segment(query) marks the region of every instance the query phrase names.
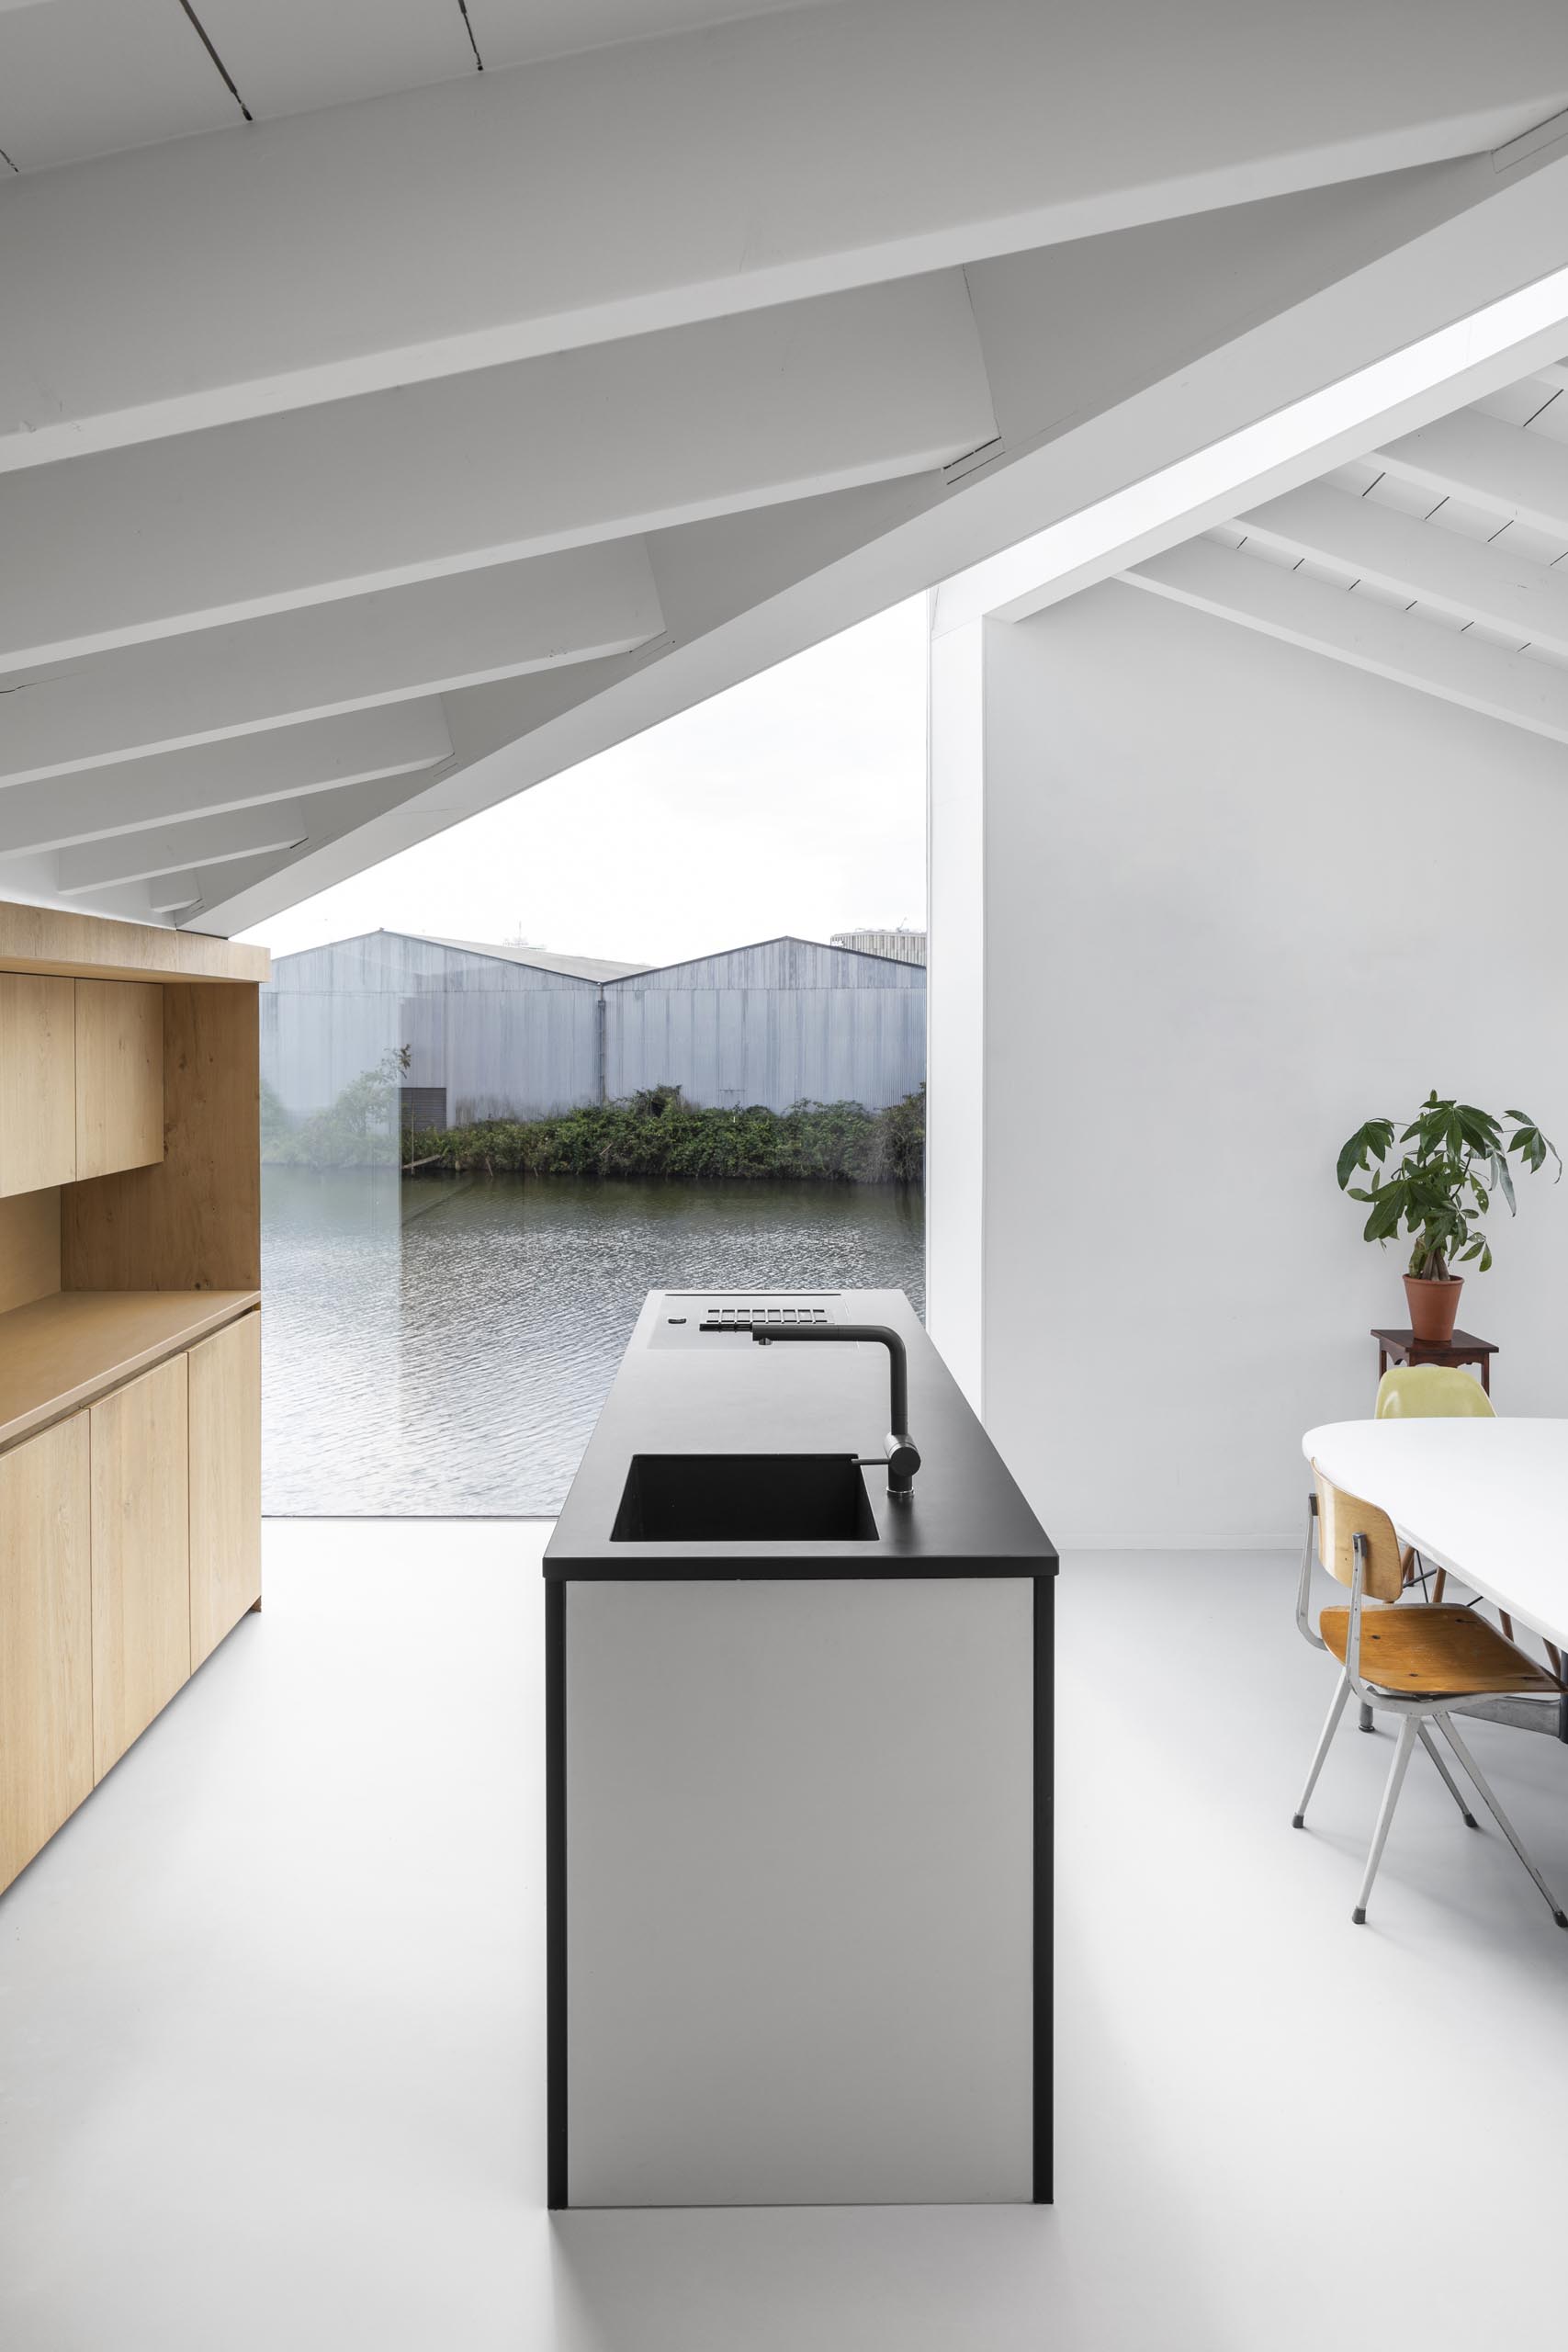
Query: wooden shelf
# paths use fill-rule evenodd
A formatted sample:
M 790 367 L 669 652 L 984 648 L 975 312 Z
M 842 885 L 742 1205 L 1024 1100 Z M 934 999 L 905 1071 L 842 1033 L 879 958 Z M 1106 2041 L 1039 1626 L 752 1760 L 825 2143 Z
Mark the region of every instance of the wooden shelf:
M 258 1290 L 61 1291 L 0 1315 L 0 1449 L 93 1400 L 161 1360 L 187 1347 L 261 1303 Z

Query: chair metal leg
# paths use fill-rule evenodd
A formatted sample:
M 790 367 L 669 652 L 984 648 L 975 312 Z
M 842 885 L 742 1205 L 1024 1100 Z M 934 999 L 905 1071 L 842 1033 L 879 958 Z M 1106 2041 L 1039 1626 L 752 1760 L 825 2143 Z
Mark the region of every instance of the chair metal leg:
M 1370 1733 L 1374 1729 L 1373 1712 L 1371 1706 L 1366 1701 L 1359 1702 L 1358 1729 L 1363 1733 Z
M 1416 1744 L 1420 1719 L 1413 1715 L 1403 1718 L 1396 1747 L 1382 1799 L 1359 1899 L 1352 1915 L 1355 1924 L 1364 1924 L 1368 1902 L 1407 1767 Z
M 1449 1790 L 1460 1810 L 1466 1826 L 1473 1829 L 1479 1826 L 1460 1787 L 1450 1771 L 1426 1724 L 1417 1719 L 1419 1740 Z
M 1558 1927 L 1568 1928 L 1568 1917 L 1557 1901 L 1470 1753 L 1446 1713 L 1438 1713 L 1434 1719 L 1520 1860 L 1551 1910 Z
M 1292 1826 L 1297 1828 L 1304 1826 L 1304 1814 L 1348 1697 L 1350 1686 L 1348 1673 L 1342 1669 L 1298 1807 L 1293 1816 Z

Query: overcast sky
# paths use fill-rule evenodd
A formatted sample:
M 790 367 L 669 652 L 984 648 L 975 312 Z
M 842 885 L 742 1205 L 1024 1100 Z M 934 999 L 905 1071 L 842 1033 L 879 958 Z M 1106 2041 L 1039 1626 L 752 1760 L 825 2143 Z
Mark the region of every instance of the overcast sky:
M 657 965 L 786 932 L 825 939 L 838 928 L 925 923 L 925 621 L 923 598 L 901 605 L 307 901 L 245 933 L 280 953 L 384 926 L 499 942 L 517 937 L 557 950 Z

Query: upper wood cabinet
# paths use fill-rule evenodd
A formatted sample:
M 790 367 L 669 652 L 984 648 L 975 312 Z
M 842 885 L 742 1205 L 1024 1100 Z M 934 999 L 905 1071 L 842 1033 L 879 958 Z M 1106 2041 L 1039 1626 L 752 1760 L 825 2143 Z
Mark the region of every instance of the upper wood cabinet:
M 164 990 L 157 983 L 87 979 L 0 971 L 0 1197 L 49 1188 L 158 1163 L 164 1159 Z
M 89 1455 L 87 1417 L 80 1413 L 0 1456 L 0 1888 L 17 1873 L 90 1792 L 95 1780 L 92 1705 L 92 1617 L 89 1556 Z
M 186 1357 L 181 1353 L 125 1385 L 90 1408 L 92 1528 L 93 1710 L 96 1777 L 101 1779 L 188 1678 L 190 1671 L 188 1507 L 188 1387 Z
M 75 980 L 75 1177 L 81 1181 L 156 1162 L 164 1157 L 164 991 L 158 984 L 79 979 Z
M 75 1047 L 74 994 L 77 983 L 70 978 L 0 971 L 0 1197 L 71 1182 L 76 1175 Z

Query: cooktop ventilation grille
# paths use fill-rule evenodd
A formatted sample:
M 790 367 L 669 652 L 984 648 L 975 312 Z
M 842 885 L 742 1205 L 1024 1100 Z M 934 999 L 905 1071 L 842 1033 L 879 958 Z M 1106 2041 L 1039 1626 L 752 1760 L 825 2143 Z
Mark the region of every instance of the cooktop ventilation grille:
M 700 1328 L 705 1331 L 828 1324 L 833 1319 L 826 1307 L 808 1304 L 792 1305 L 761 1302 L 709 1305 Z

